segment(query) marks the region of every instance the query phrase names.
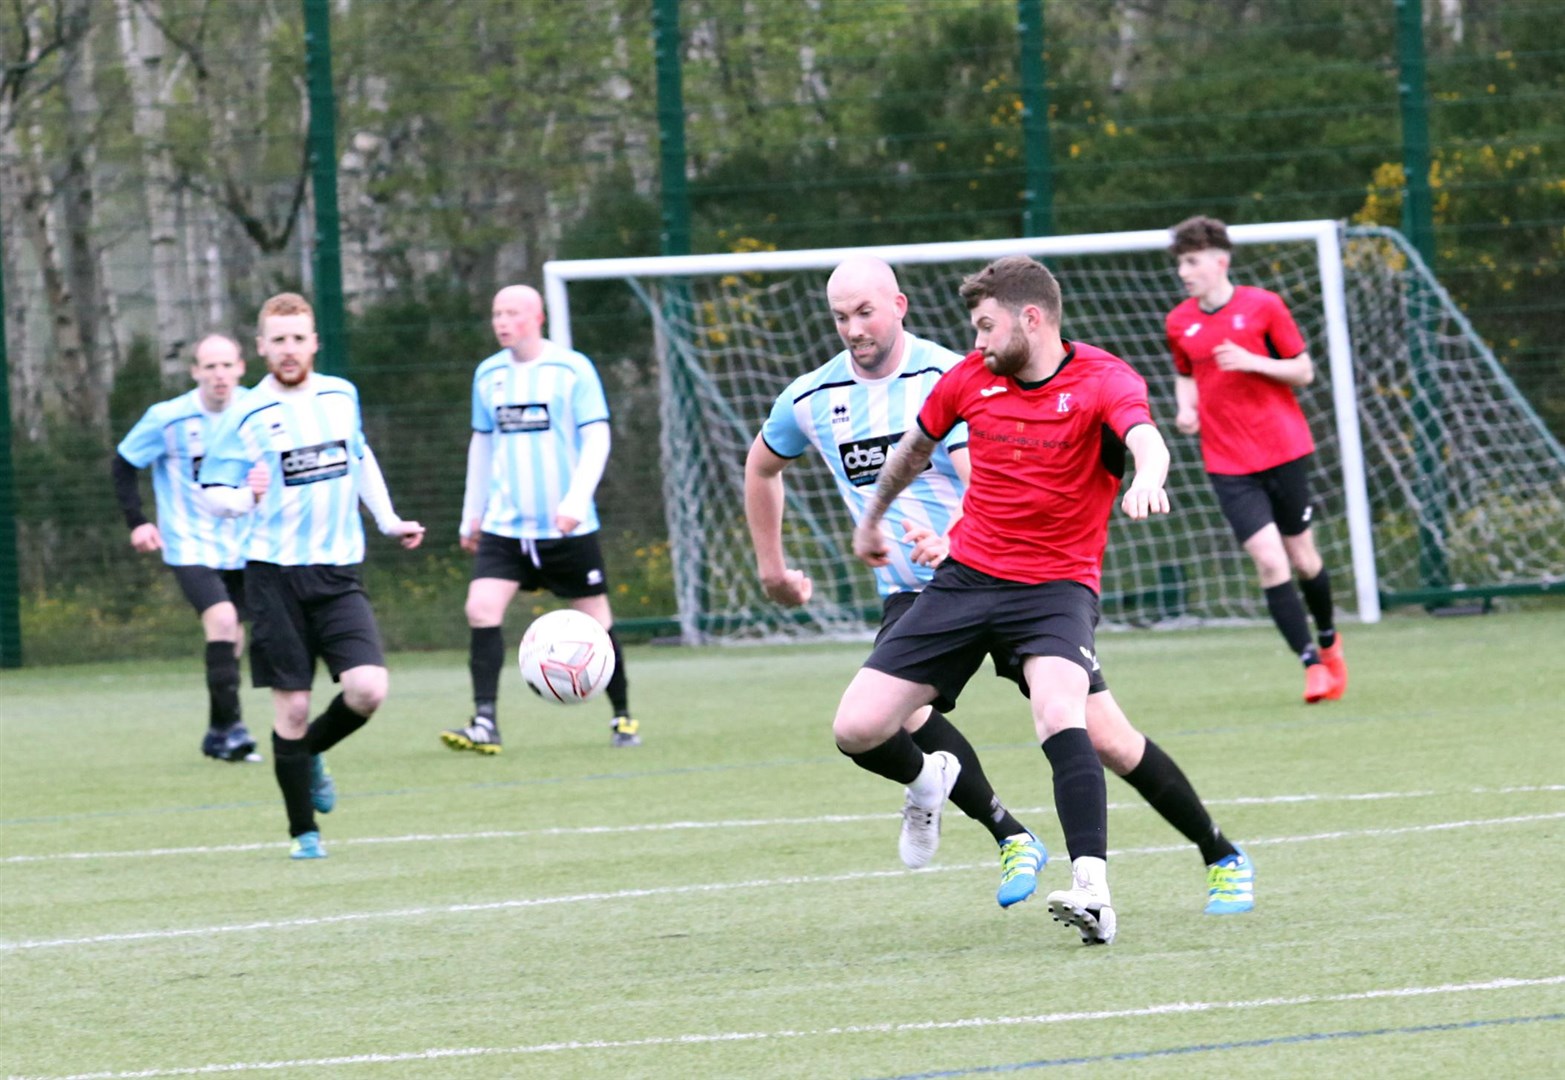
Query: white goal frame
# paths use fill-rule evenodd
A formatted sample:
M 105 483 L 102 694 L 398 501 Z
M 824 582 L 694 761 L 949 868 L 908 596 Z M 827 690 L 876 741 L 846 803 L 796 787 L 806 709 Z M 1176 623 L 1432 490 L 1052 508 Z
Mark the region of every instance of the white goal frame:
M 572 345 L 568 284 L 573 281 L 679 277 L 728 273 L 832 269 L 850 255 L 873 255 L 895 264 L 990 260 L 1015 253 L 1046 259 L 1052 256 L 1140 252 L 1167 249 L 1170 232 L 1160 229 L 1055 237 L 1032 237 L 997 240 L 724 254 L 548 261 L 543 268 L 543 280 L 550 339 L 568 348 Z M 1302 241 L 1314 244 L 1322 295 L 1327 357 L 1331 373 L 1333 412 L 1340 452 L 1342 488 L 1356 590 L 1357 617 L 1363 623 L 1379 622 L 1381 606 L 1355 384 L 1354 364 L 1344 289 L 1340 224 L 1331 220 L 1306 221 L 1229 226 L 1228 235 L 1235 246 Z

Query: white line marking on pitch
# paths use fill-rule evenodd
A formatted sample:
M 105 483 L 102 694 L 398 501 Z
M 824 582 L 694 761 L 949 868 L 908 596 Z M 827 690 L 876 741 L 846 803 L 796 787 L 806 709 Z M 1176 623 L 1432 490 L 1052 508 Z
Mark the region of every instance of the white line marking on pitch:
M 332 839 L 332 846 L 423 843 L 559 836 L 571 836 L 718 829 L 789 827 L 883 821 L 901 816 L 895 813 L 823 815 L 806 818 L 745 819 L 592 826 L 551 827 L 525 830 L 490 830 L 471 832 Z M 1479 787 L 1457 792 L 1429 790 L 1335 794 L 1304 794 L 1207 800 L 1207 806 L 1285 805 L 1314 802 L 1348 802 L 1474 795 L 1501 795 L 1565 791 L 1565 784 L 1490 788 Z M 276 841 L 114 851 L 14 855 L 0 858 L 0 866 L 60 861 L 237 853 L 278 850 L 282 845 Z M 1142 801 L 1109 804 L 1110 810 L 1147 810 L 1149 805 Z M 1014 814 L 1037 815 L 1053 813 L 1053 807 L 1012 808 Z
M 0 953 L 84 945 L 214 936 L 231 933 L 313 927 L 344 923 L 532 908 L 568 904 L 798 885 L 817 885 L 906 876 L 912 874 L 945 873 L 993 869 L 988 862 L 909 870 L 859 871 L 835 875 L 798 876 L 735 882 L 678 885 L 466 904 L 430 906 L 370 912 L 356 912 L 282 920 L 263 920 L 239 924 L 130 932 L 44 940 L 0 942 Z M 1565 818 L 1565 812 L 1448 822 L 1411 826 L 1337 831 L 1296 836 L 1246 840 L 1247 847 L 1399 835 L 1540 822 Z M 1108 854 L 1119 857 L 1188 851 L 1188 844 L 1122 850 L 1112 849 Z
M 1133 1008 L 1038 1014 L 839 1026 L 819 1029 L 705 1033 L 618 1040 L 567 1041 L 507 1047 L 432 1048 L 419 1051 L 350 1055 L 345 1056 L 70 1074 L 62 1076 L 12 1076 L 8 1080 L 152 1080 L 156 1078 L 242 1072 L 411 1062 L 497 1056 L 515 1056 L 585 1050 L 611 1050 L 843 1036 L 1104 1021 L 1220 1011 L 1239 1011 L 1543 987 L 1565 983 L 1565 974 L 1538 978 L 1499 978 L 1483 982 L 1392 988 L 1335 994 L 1224 1001 L 1171 1002 Z

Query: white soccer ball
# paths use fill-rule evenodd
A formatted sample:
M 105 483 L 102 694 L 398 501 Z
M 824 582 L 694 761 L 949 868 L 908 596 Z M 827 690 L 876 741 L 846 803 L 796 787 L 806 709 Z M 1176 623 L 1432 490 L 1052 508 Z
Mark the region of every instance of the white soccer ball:
M 615 663 L 613 644 L 606 630 L 593 617 L 572 609 L 562 609 L 541 615 L 526 629 L 519 646 L 518 657 L 521 673 L 528 686 L 544 700 L 572 705 L 588 700 L 600 694 L 614 673 Z

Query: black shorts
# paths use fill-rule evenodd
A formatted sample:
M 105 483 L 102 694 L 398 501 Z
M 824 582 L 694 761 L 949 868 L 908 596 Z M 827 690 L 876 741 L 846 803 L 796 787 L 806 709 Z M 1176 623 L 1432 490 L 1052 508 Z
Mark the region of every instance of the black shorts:
M 243 568 L 229 569 L 215 569 L 204 566 L 169 566 L 184 595 L 199 615 L 219 603 L 230 602 L 234 604 L 241 620 L 248 620 L 243 582 Z
M 1022 672 L 1022 660 L 1016 653 L 1008 649 L 993 649 L 990 653 L 996 675 L 1014 682 L 1023 696 L 1030 698 L 1030 689 Z M 882 623 L 875 639 L 875 644 L 879 645 L 893 627 L 912 605 L 919 593 L 913 592 L 900 592 L 886 596 L 883 601 L 883 614 Z M 1100 665 L 1095 661 L 1089 673 L 1089 695 L 1106 691 L 1108 687 Z
M 482 532 L 472 574 L 473 579 L 494 578 L 517 582 L 525 592 L 545 589 L 557 597 L 569 599 L 603 595 L 608 591 L 605 569 L 596 531 L 580 536 L 555 539 L 523 540 Z
M 249 562 L 245 568 L 245 586 L 253 617 L 251 660 L 253 686 L 293 691 L 312 688 L 316 660 L 323 660 L 335 682 L 343 671 L 362 665 L 385 666 L 384 654 L 375 618 L 356 566 L 281 566 L 271 563 Z
M 937 570 L 934 578 L 877 644 L 863 666 L 910 681 L 934 686 L 936 709 L 953 711 L 958 696 L 987 655 L 1011 653 L 1020 658 L 1032 656 L 1062 657 L 1079 665 L 1090 675 L 1096 664 L 1094 635 L 1099 616 L 1099 598 L 1090 588 L 1077 582 L 1059 581 L 1032 585 L 999 579 L 947 558 Z
M 1208 475 L 1222 512 L 1240 543 L 1244 543 L 1268 524 L 1275 523 L 1283 536 L 1297 536 L 1310 527 L 1313 512 L 1309 481 L 1311 454 L 1256 473 L 1243 475 Z

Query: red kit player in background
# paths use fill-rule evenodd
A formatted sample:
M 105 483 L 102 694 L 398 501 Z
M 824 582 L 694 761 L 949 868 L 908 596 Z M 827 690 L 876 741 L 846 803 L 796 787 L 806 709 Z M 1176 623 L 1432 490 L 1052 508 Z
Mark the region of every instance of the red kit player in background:
M 1342 698 L 1348 676 L 1341 639 L 1335 628 L 1330 578 L 1313 539 L 1309 474 L 1314 442 L 1294 390 L 1314 381 L 1314 365 L 1287 305 L 1278 295 L 1262 288 L 1232 284 L 1229 277 L 1231 245 L 1224 222 L 1198 215 L 1173 227 L 1171 250 L 1188 297 L 1167 315 L 1166 332 L 1176 371 L 1177 429 L 1184 434 L 1199 434 L 1204 464 L 1224 515 L 1241 545 L 1254 561 L 1271 616 L 1288 645 L 1305 667 L 1305 702 Z M 1305 606 L 1316 623 L 1317 640 L 1311 640 Z

